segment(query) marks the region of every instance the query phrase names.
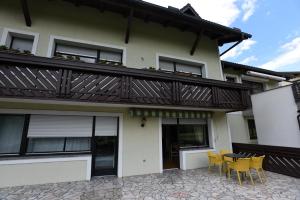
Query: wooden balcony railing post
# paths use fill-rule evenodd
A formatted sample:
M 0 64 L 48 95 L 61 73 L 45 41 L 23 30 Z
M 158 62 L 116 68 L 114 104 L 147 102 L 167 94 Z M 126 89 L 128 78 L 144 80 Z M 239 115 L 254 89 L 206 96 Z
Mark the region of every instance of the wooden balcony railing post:
M 181 83 L 180 83 L 177 81 L 173 81 L 172 84 L 172 100 L 173 104 L 178 104 L 176 105 L 180 104 L 181 100 Z
M 212 101 L 214 105 L 218 106 L 220 103 L 220 98 L 219 100 L 220 96 L 219 98 L 220 94 L 219 96 L 219 91 L 217 87 L 212 87 Z
M 122 101 L 128 100 L 130 97 L 131 89 L 132 89 L 131 87 L 132 77 L 126 76 L 122 76 L 121 81 L 121 97 L 120 97 Z

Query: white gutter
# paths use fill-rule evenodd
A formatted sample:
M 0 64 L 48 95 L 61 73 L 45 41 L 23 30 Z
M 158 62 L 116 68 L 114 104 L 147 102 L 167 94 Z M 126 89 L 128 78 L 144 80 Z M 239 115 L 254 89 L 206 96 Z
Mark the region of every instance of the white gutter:
M 278 81 L 284 81 L 287 79 L 279 76 L 270 75 L 262 73 L 251 71 L 247 71 L 246 74 L 249 75 L 262 78 L 271 79 Z

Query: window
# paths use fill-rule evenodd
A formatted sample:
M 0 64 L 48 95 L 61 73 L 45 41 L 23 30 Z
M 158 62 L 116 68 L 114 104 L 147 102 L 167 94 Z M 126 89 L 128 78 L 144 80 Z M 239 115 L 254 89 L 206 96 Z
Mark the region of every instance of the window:
M 197 119 L 169 119 L 167 118 L 162 120 L 163 126 L 163 131 L 167 133 L 167 132 L 171 132 L 172 138 L 171 136 L 171 141 L 173 145 L 179 145 L 180 148 L 190 148 L 205 147 L 209 147 L 209 142 L 208 125 L 207 120 Z
M 16 49 L 22 51 L 30 51 L 30 52 L 32 51 L 33 43 L 33 39 L 19 37 L 13 36 L 12 37 L 10 45 L 11 50 L 12 49 Z
M 203 66 L 192 63 L 184 62 L 173 61 L 164 59 L 160 59 L 159 62 L 159 66 L 160 70 L 162 70 L 170 72 L 180 72 L 193 74 L 193 75 L 201 77 L 203 76 L 202 72 Z
M 250 94 L 254 94 L 259 93 L 264 91 L 264 84 L 259 82 L 255 82 L 251 81 L 243 80 L 242 83 L 247 86 L 251 88 L 250 90 Z
M 253 139 L 257 139 L 257 135 L 255 123 L 254 119 L 248 119 L 248 126 L 250 138 L 251 140 Z
M 24 125 L 25 117 L 24 115 L 0 115 L 0 154 L 18 154 L 20 150 L 21 143 L 23 130 Z
M 56 56 L 60 55 L 66 58 L 71 56 L 72 58 L 80 60 L 85 62 L 92 63 L 103 62 L 107 62 L 122 63 L 122 52 L 118 50 L 112 50 L 102 49 L 92 48 L 82 47 L 78 45 L 59 44 L 59 42 L 56 46 L 54 54 Z
M 90 151 L 90 145 L 91 143 L 90 138 L 66 138 L 68 137 L 63 138 L 59 137 L 60 138 L 53 138 L 49 137 L 51 138 L 29 138 L 27 152 L 30 153 L 39 153 L 60 152 L 69 152 L 86 151 Z
M 33 54 L 37 53 L 36 52 L 39 35 L 38 33 L 29 32 L 20 30 L 16 30 L 7 28 L 4 28 L 3 31 L 2 37 L 0 43 L 6 45 L 8 48 L 18 50 L 22 52 L 26 51 L 30 51 Z
M 226 81 L 229 82 L 236 83 L 236 78 L 234 77 L 226 76 Z
M 92 117 L 86 116 L 66 116 L 44 115 L 31 115 L 30 122 L 28 130 L 28 144 L 27 153 L 38 153 L 61 152 L 67 152 L 86 151 L 90 151 L 90 139 L 92 135 Z

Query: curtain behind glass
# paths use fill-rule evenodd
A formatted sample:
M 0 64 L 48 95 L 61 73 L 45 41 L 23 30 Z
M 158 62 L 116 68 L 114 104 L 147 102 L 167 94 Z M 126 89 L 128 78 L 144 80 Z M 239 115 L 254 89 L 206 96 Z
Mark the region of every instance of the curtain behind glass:
M 64 138 L 29 138 L 27 153 L 35 153 L 52 152 L 62 152 L 64 148 Z
M 21 142 L 24 123 L 24 118 L 26 117 L 19 115 L 0 115 L 0 153 L 3 154 L 9 154 L 18 153 L 20 149 Z

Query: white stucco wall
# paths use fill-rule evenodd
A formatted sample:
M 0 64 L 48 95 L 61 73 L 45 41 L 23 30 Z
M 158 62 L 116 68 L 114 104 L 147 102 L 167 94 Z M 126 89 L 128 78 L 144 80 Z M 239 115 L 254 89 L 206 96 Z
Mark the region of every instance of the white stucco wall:
M 51 36 L 59 36 L 71 39 L 82 40 L 90 43 L 110 45 L 120 47 L 126 50 L 124 54 L 126 62 L 126 66 L 136 68 L 157 67 L 157 56 L 161 54 L 174 57 L 185 60 L 191 60 L 207 64 L 207 77 L 214 79 L 222 80 L 223 78 L 221 69 L 218 49 L 216 41 L 204 36 L 200 40 L 194 55 L 189 54 L 196 36 L 195 34 L 187 31 L 183 32 L 177 29 L 170 27 L 163 27 L 162 25 L 154 23 L 146 23 L 142 20 L 134 19 L 132 23 L 132 30 L 131 28 L 129 43 L 125 45 L 125 32 L 127 23 L 127 19 L 120 15 L 109 12 L 100 12 L 96 9 L 83 6 L 77 7 L 73 4 L 61 1 L 52 1 L 42 0 L 38 1 L 28 0 L 29 4 L 32 21 L 32 26 L 28 28 L 25 24 L 24 18 L 19 1 L 10 1 L 6 0 L 0 2 L 0 27 L 32 32 L 39 34 L 39 38 L 36 55 L 43 56 L 47 56 Z
M 0 160 L 0 187 L 19 186 L 24 185 L 28 185 L 50 183 L 64 182 L 73 181 L 90 180 L 91 156 L 81 156 L 83 157 L 55 158 L 37 158 L 31 159 L 9 160 Z
M 271 145 L 293 147 L 300 147 L 300 134 L 299 127 L 297 119 L 297 106 L 294 99 L 291 86 L 286 86 L 251 96 L 253 107 L 253 111 L 255 119 L 259 144 L 267 145 Z

